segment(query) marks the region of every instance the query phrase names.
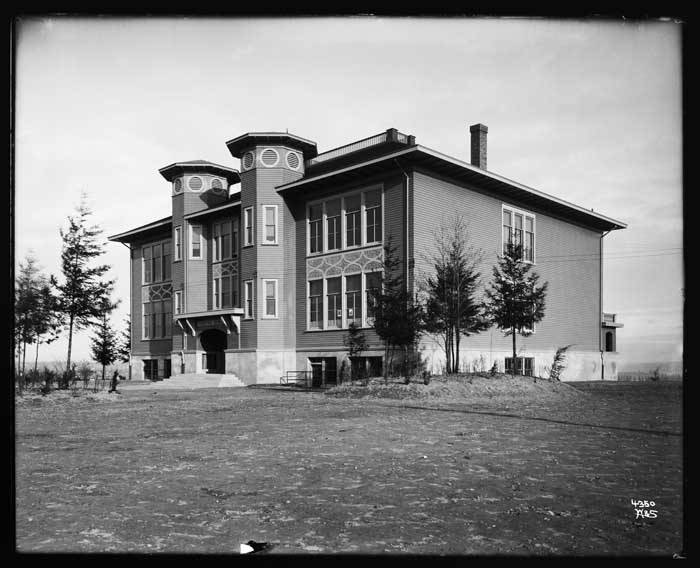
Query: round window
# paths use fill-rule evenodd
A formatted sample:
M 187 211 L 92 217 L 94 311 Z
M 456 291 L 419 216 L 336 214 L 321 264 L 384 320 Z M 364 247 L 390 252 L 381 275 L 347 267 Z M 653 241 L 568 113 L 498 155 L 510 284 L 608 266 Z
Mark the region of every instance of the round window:
M 277 151 L 271 148 L 267 148 L 262 152 L 261 156 L 261 160 L 264 165 L 268 167 L 272 167 L 276 165 L 279 161 L 279 157 Z
M 202 189 L 203 183 L 201 178 L 196 176 L 189 179 L 189 188 L 194 191 L 199 191 Z
M 211 188 L 217 193 L 222 193 L 222 192 L 224 188 L 221 180 L 217 178 L 216 178 L 212 180 L 211 184 Z
M 292 169 L 297 170 L 300 165 L 300 159 L 298 154 L 294 152 L 288 152 L 286 156 L 286 161 L 288 166 Z
M 175 193 L 180 193 L 182 190 L 182 182 L 181 178 L 176 178 L 173 184 L 173 188 Z
M 251 169 L 254 163 L 254 153 L 252 152 L 247 152 L 243 157 L 243 166 L 245 170 Z

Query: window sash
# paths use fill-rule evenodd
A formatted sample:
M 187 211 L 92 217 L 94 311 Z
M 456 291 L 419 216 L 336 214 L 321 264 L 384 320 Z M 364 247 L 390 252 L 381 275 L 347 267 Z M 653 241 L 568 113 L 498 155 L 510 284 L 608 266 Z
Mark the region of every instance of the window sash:
M 174 260 L 177 261 L 181 261 L 181 227 L 175 227 L 174 238 L 174 255 L 175 253 Z
M 221 300 L 220 304 L 222 308 L 228 308 L 232 307 L 231 300 L 231 276 L 222 277 L 220 286 Z
M 200 259 L 202 255 L 201 244 L 202 233 L 202 229 L 201 225 L 190 225 L 190 258 L 195 259 Z
M 277 243 L 277 206 L 264 206 L 265 228 L 265 242 L 271 244 Z
M 327 326 L 330 328 L 342 328 L 342 300 L 341 291 L 342 281 L 340 277 L 326 279 Z
M 244 210 L 244 246 L 246 246 L 254 244 L 253 219 L 253 207 L 249 207 Z
M 313 281 L 309 281 L 309 324 L 311 328 L 318 328 L 322 327 L 323 313 L 323 280 L 317 280 Z
M 263 281 L 265 292 L 265 317 L 277 318 L 277 281 L 273 280 L 265 280 Z
M 361 275 L 346 276 L 346 317 L 348 325 L 349 323 L 354 322 L 361 325 L 362 321 L 362 309 L 361 286 Z
M 245 281 L 245 317 L 248 319 L 253 319 L 254 313 L 254 300 L 253 296 L 254 290 L 253 281 Z
M 525 212 L 519 212 L 515 210 L 503 208 L 503 233 L 502 237 L 503 245 L 503 254 L 507 254 L 506 253 L 510 244 L 520 245 L 522 248 L 521 259 L 527 262 L 534 262 L 535 242 L 535 217 Z
M 231 222 L 224 222 L 221 226 L 221 258 L 226 259 L 231 258 Z

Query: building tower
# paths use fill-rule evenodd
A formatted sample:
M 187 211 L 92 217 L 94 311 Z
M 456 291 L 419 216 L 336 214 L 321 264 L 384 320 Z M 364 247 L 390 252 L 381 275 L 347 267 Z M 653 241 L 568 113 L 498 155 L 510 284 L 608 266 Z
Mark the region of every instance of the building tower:
M 277 192 L 276 187 L 298 180 L 304 175 L 305 161 L 318 155 L 315 143 L 292 134 L 271 132 L 265 133 L 248 133 L 226 142 L 231 155 L 241 160 L 241 296 L 243 309 L 240 350 L 226 366 L 240 376 L 251 374 L 260 382 L 277 381 L 285 370 L 294 369 L 296 364 L 296 294 L 296 257 L 297 241 L 295 219 L 304 212 L 294 211 Z

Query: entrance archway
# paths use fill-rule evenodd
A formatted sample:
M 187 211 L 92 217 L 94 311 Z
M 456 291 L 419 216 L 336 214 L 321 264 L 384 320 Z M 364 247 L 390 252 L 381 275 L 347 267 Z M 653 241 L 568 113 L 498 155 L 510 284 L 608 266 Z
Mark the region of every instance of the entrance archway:
M 224 351 L 227 347 L 227 335 L 222 331 L 215 329 L 210 329 L 201 333 L 200 338 L 201 346 L 205 353 L 203 354 L 202 367 L 206 373 L 224 373 L 225 365 L 225 356 Z

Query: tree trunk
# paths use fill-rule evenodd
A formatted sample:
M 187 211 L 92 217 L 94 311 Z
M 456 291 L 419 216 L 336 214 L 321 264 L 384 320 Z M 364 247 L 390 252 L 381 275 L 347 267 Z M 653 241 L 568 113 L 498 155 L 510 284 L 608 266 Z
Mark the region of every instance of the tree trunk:
M 516 346 L 516 332 L 515 328 L 512 328 L 512 343 L 513 347 L 512 362 L 512 376 L 515 377 L 516 373 L 517 364 L 517 360 L 516 353 L 517 353 Z
M 74 316 L 71 315 L 69 321 L 68 347 L 67 356 L 67 361 L 66 372 L 70 372 L 71 355 L 72 345 L 72 336 L 74 320 Z
M 39 339 L 37 336 L 36 341 L 36 348 L 35 357 L 34 372 L 36 375 L 38 365 L 38 361 L 39 343 Z
M 25 340 L 23 343 L 22 368 L 22 376 L 23 378 L 25 374 L 26 354 L 26 349 L 27 343 Z

